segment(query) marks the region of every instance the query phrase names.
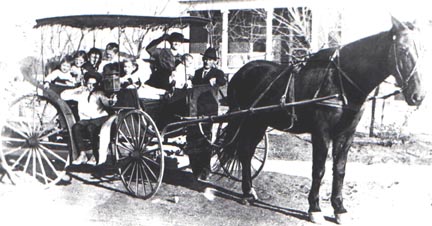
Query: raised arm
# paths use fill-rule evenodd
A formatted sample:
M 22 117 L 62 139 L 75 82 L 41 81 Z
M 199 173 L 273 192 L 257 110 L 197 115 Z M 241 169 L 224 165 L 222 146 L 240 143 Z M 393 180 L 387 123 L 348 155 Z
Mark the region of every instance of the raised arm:
M 146 50 L 150 55 L 154 55 L 153 54 L 157 47 L 161 42 L 166 41 L 169 37 L 168 33 L 167 35 L 165 32 L 162 36 L 152 41 L 147 45 Z

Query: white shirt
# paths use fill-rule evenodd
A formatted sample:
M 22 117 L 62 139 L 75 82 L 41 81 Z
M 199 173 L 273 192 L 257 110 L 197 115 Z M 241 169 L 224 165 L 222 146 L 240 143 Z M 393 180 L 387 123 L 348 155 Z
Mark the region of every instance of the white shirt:
M 172 73 L 172 79 L 176 81 L 175 86 L 175 88 L 179 88 L 179 89 L 183 88 L 186 83 L 187 83 L 189 88 L 193 87 L 190 79 L 193 77 L 194 71 L 192 67 L 187 67 L 182 63 L 180 63 Z
M 50 83 L 55 80 L 58 79 L 63 81 L 66 83 L 55 83 L 61 85 L 74 86 L 75 84 L 75 78 L 69 73 L 71 72 L 63 73 L 61 70 L 57 69 L 56 69 L 46 76 L 45 81 Z
M 97 91 L 93 92 L 89 98 L 90 91 L 88 91 L 86 87 L 82 86 L 77 88 L 73 89 L 66 90 L 61 93 L 61 98 L 65 100 L 74 100 L 78 102 L 78 112 L 81 120 L 93 119 L 108 115 L 106 111 L 104 110 L 104 106 L 108 106 L 109 98 L 104 95 L 102 91 Z

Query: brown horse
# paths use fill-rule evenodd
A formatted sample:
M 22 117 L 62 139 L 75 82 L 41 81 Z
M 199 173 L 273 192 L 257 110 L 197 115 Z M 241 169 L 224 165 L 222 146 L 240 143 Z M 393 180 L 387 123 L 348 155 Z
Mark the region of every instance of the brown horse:
M 256 196 L 252 187 L 251 170 L 251 161 L 255 148 L 263 136 L 268 126 L 283 131 L 294 133 L 310 133 L 313 146 L 313 161 L 312 184 L 308 199 L 309 203 L 309 218 L 314 222 L 321 219 L 319 201 L 319 189 L 325 170 L 325 163 L 329 148 L 332 143 L 333 171 L 333 179 L 331 201 L 335 214 L 336 222 L 340 223 L 342 214 L 347 212 L 343 204 L 342 191 L 348 152 L 353 140 L 354 134 L 363 112 L 363 106 L 367 99 L 369 93 L 390 75 L 394 76 L 403 94 L 408 105 L 419 106 L 425 96 L 421 86 L 421 78 L 420 73 L 417 69 L 417 62 L 419 55 L 417 48 L 419 43 L 414 34 L 418 31 L 412 23 L 403 23 L 392 17 L 392 28 L 388 31 L 367 37 L 338 48 L 321 50 L 309 58 L 304 66 L 295 71 L 292 66 L 286 68 L 274 63 L 265 61 L 253 61 L 243 66 L 233 77 L 228 86 L 228 103 L 231 111 L 242 109 L 279 104 L 282 99 L 288 101 L 299 101 L 339 94 L 339 98 L 328 101 L 304 105 L 298 105 L 293 108 L 277 111 L 249 115 L 241 120 L 235 119 L 230 121 L 228 125 L 228 136 L 235 137 L 234 141 L 222 151 L 222 163 L 230 162 L 233 158 L 237 158 L 241 162 L 242 174 L 242 188 L 245 200 L 252 201 Z M 288 98 L 281 98 L 285 93 Z

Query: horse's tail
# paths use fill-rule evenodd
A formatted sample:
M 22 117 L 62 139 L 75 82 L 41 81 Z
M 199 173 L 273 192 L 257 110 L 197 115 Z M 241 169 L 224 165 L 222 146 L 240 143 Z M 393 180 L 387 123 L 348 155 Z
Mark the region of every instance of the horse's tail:
M 230 162 L 234 159 L 238 158 L 237 154 L 238 136 L 239 131 L 241 127 L 242 120 L 237 118 L 236 120 L 232 119 L 228 121 L 228 125 L 223 129 L 223 133 L 222 138 L 223 141 L 218 153 L 219 161 L 220 165 L 223 166 L 228 166 Z M 223 168 L 227 169 L 227 167 Z
M 228 165 L 232 160 L 237 158 L 237 146 L 238 136 L 243 120 L 242 116 L 237 117 L 229 118 L 227 126 L 223 128 L 222 139 L 223 141 L 220 149 L 218 154 L 220 163 L 221 166 Z M 239 111 L 241 107 L 238 101 L 237 90 L 236 88 L 237 84 L 238 76 L 239 72 L 237 72 L 232 78 L 228 84 L 227 95 L 227 101 L 229 108 L 229 112 Z
M 255 61 L 252 61 L 246 64 L 235 73 L 228 84 L 227 95 L 227 100 L 229 107 L 229 111 L 233 112 L 255 106 L 254 102 L 259 99 L 261 94 L 269 85 L 271 81 L 273 81 L 272 77 L 277 77 L 283 69 L 280 65 L 268 61 L 259 60 Z M 238 159 L 238 142 L 242 133 L 241 129 L 244 122 L 248 119 L 249 115 L 242 115 L 230 119 L 227 126 L 225 127 L 224 142 L 223 148 L 221 148 L 219 155 L 219 159 L 222 165 L 231 163 L 233 159 Z

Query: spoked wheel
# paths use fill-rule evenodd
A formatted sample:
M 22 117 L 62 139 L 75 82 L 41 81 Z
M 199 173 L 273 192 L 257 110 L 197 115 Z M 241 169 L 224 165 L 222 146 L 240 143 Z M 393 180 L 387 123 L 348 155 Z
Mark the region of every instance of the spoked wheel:
M 12 104 L 9 110 L 9 114 L 2 129 L 3 161 L 9 168 L 16 178 L 20 179 L 27 175 L 47 186 L 55 184 L 63 178 L 66 172 L 65 169 L 69 163 L 69 148 L 70 143 L 68 127 L 66 125 L 63 114 L 55 107 L 51 101 L 42 96 L 36 95 L 28 95 L 20 98 Z
M 116 165 L 122 181 L 127 190 L 133 195 L 140 198 L 147 199 L 155 195 L 161 184 L 164 170 L 164 153 L 162 147 L 162 139 L 155 123 L 148 114 L 140 110 L 134 110 L 126 113 L 124 116 L 119 118 L 115 139 L 116 144 L 115 149 Z
M 232 139 L 225 136 L 224 135 L 227 123 L 221 123 L 218 128 L 216 142 L 215 141 L 216 147 L 214 148 L 219 148 L 219 150 L 215 150 L 213 154 L 212 161 L 212 169 L 222 168 L 225 174 L 234 180 L 238 181 L 242 181 L 242 166 L 237 154 L 233 159 L 229 159 L 225 164 L 220 165 L 220 155 L 221 151 L 220 148 L 222 148 L 230 142 L 233 142 Z M 252 179 L 256 178 L 262 170 L 268 155 L 269 140 L 267 130 L 261 141 L 258 143 L 251 161 L 251 173 Z M 225 140 L 220 140 L 222 138 Z
M 15 185 L 15 182 L 14 175 L 10 168 L 6 163 L 5 157 L 2 149 L 0 149 L 0 182 L 3 182 L 3 178 L 8 178 L 10 182 L 14 185 Z

